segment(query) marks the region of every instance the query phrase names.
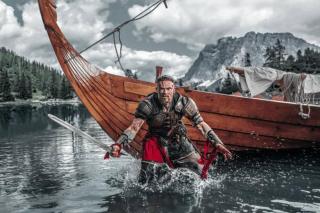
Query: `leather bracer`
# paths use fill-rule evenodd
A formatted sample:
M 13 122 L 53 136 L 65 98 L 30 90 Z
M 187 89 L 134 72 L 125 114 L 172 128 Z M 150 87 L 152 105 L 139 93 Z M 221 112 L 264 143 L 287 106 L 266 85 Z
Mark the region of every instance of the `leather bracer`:
M 219 138 L 214 132 L 212 129 L 208 131 L 207 134 L 207 140 L 211 142 L 211 144 L 215 147 L 219 144 L 223 144 L 221 140 Z

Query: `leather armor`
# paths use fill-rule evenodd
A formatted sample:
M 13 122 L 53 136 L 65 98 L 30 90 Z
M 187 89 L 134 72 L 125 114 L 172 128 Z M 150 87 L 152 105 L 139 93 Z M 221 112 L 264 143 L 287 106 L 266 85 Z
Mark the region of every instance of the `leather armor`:
M 158 98 L 158 93 L 152 93 L 139 103 L 138 107 L 135 113 L 135 117 L 140 118 L 146 121 L 149 127 L 149 133 L 153 135 L 158 135 L 163 137 L 167 137 L 167 133 L 181 120 L 184 115 L 189 119 L 196 125 L 203 121 L 203 120 L 196 105 L 192 99 L 181 95 L 179 93 L 175 93 L 173 97 L 173 102 L 171 108 L 169 112 L 162 112 L 162 106 Z
M 203 121 L 203 120 L 196 105 L 192 99 L 181 95 L 176 92 L 173 97 L 173 102 L 171 108 L 169 112 L 163 112 L 161 103 L 159 101 L 157 93 L 153 93 L 148 96 L 142 101 L 140 103 L 135 113 L 135 117 L 140 118 L 146 121 L 149 127 L 148 136 L 157 136 L 161 145 L 167 147 L 170 158 L 173 162 L 182 158 L 186 156 L 195 151 L 194 147 L 187 137 L 186 128 L 185 131 L 185 135 L 181 135 L 177 137 L 175 133 L 173 135 L 169 134 L 179 125 L 183 125 L 181 120 L 184 115 L 189 119 L 196 125 Z

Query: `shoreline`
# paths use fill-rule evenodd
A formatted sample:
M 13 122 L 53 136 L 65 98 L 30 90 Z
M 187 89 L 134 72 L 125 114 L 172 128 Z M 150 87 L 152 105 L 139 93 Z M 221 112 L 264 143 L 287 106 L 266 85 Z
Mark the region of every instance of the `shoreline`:
M 0 107 L 7 106 L 15 106 L 32 105 L 30 106 L 37 105 L 54 105 L 67 104 L 78 105 L 83 103 L 77 98 L 72 98 L 74 99 L 69 99 L 65 100 L 61 99 L 57 99 L 39 100 L 31 99 L 25 100 L 21 100 L 19 99 L 15 101 L 5 102 L 0 102 Z

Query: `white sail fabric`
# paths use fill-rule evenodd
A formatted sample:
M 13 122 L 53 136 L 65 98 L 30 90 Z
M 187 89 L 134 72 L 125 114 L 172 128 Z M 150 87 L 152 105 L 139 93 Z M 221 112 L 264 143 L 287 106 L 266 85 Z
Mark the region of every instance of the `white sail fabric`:
M 309 74 L 304 81 L 304 93 L 308 94 L 311 93 L 319 93 L 320 91 L 320 75 L 315 75 Z
M 243 91 L 249 91 L 252 97 L 260 94 L 266 91 L 272 84 L 274 82 L 278 80 L 283 80 L 283 84 L 282 87 L 284 95 L 286 101 L 293 102 L 298 102 L 302 103 L 309 102 L 314 98 L 314 94 L 320 93 L 320 75 L 305 74 L 301 74 L 286 72 L 279 70 L 271 68 L 263 67 L 244 67 L 244 77 L 240 75 L 240 84 Z
M 283 71 L 271 68 L 263 67 L 245 67 L 243 68 L 244 70 L 245 78 L 240 76 L 240 80 L 241 88 L 244 90 L 248 89 L 250 92 L 252 97 L 260 94 L 267 90 L 272 84 L 274 81 L 282 79 L 285 73 Z

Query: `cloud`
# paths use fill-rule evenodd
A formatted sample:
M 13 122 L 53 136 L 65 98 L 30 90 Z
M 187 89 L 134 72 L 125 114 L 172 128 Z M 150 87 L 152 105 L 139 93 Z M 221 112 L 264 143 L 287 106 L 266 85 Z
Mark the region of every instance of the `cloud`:
M 86 47 L 90 44 L 99 39 L 103 36 L 103 32 L 104 30 L 113 28 L 113 24 L 107 21 L 109 14 L 109 5 L 117 0 L 82 0 L 81 4 L 77 1 L 58 1 L 57 7 L 58 9 L 58 23 L 64 33 L 69 41 L 77 47 L 82 49 Z
M 14 15 L 14 11 L 13 8 L 9 7 L 7 7 L 4 3 L 0 1 L 0 31 L 1 43 L 5 44 L 5 43 L 9 42 L 12 38 L 15 38 L 19 36 L 19 31 L 20 29 L 17 20 Z
M 134 72 L 137 72 L 139 79 L 150 81 L 153 81 L 155 77 L 155 67 L 159 65 L 164 67 L 164 74 L 168 74 L 178 78 L 182 77 L 187 71 L 192 64 L 192 60 L 190 57 L 168 52 L 162 51 L 143 51 L 135 50 L 125 47 L 123 47 L 121 62 L 125 70 L 126 69 L 130 69 Z M 115 74 L 123 75 L 123 71 L 120 69 L 119 65 L 115 64 L 117 58 L 115 53 L 113 44 L 107 43 L 102 43 L 97 46 L 84 54 L 85 57 L 90 61 L 111 72 Z
M 42 22 L 37 4 L 33 2 L 26 4 L 21 7 L 23 24 L 19 23 L 14 14 L 13 8 L 0 1 L 0 46 L 4 46 L 31 60 L 36 60 L 55 67 L 60 68 L 58 64 Z M 68 1 L 62 0 L 57 3 L 58 13 L 58 23 L 68 40 L 74 45 L 76 49 L 80 50 L 102 37 L 105 30 L 114 27 L 113 24 L 107 21 L 109 14 L 109 4 L 116 0 L 103 1 L 105 0 L 83 0 L 80 5 L 77 1 Z M 155 66 L 160 65 L 164 66 L 166 70 L 172 72 L 175 76 L 179 77 L 185 72 L 191 64 L 191 59 L 186 56 L 180 56 L 173 53 L 161 51 L 154 52 L 138 51 L 130 49 L 124 46 L 123 51 L 124 55 L 122 61 L 124 66 L 137 72 L 140 77 L 145 80 L 153 80 Z M 115 63 L 116 57 L 113 44 L 105 42 L 103 42 L 86 52 L 84 55 L 89 61 L 115 74 L 124 74 Z
M 196 0 L 168 0 L 169 9 L 161 5 L 154 13 L 135 23 L 136 31 L 147 31 L 155 42 L 163 42 L 169 39 L 173 39 L 188 45 L 190 49 L 198 49 L 209 43 L 214 43 L 220 38 L 224 36 L 243 36 L 247 31 L 266 32 L 290 32 L 307 40 L 319 42 L 320 32 L 320 14 L 317 9 L 320 7 L 320 1 L 316 0 L 285 0 L 281 1 L 273 0 L 244 0 L 240 1 L 228 0 L 223 1 L 217 0 Z M 132 18 L 148 6 L 134 5 L 128 11 Z
M 55 62 L 51 48 L 48 44 L 49 40 L 44 30 L 42 22 L 39 14 L 34 11 L 38 11 L 38 8 L 36 4 L 28 4 L 24 5 L 22 14 L 23 24 L 19 23 L 16 17 L 15 17 L 13 8 L 8 6 L 0 1 L 0 19 L 2 23 L 0 23 L 0 46 L 4 46 L 15 51 L 16 53 L 27 57 L 28 59 L 35 60 L 40 56 L 42 62 L 49 64 L 54 64 Z
M 13 12 L 13 8 L 0 1 L 1 21 L 4 23 L 0 23 L 0 45 L 11 49 L 19 54 L 27 57 L 33 60 L 37 60 L 50 65 L 57 65 L 55 57 L 49 42 L 47 34 L 43 26 L 38 6 L 34 1 L 26 4 L 21 7 L 23 24 L 19 23 Z M 107 19 L 108 13 L 106 10 L 108 4 L 104 1 L 83 0 L 81 5 L 74 1 L 58 1 L 59 15 L 58 23 L 61 27 L 65 31 L 66 35 L 75 46 L 81 48 L 88 45 L 91 42 L 102 36 L 102 31 L 112 25 L 108 22 L 104 23 L 103 21 Z

